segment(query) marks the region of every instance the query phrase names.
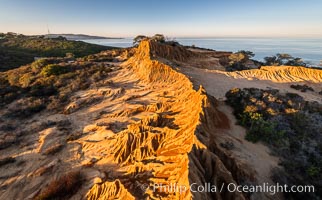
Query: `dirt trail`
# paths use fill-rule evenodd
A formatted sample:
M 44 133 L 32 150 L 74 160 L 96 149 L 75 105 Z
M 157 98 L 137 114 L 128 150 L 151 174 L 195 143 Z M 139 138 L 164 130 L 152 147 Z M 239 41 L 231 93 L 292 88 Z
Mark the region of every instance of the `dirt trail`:
M 181 72 L 192 78 L 192 81 L 195 87 L 199 87 L 200 85 L 204 86 L 207 92 L 219 100 L 224 100 L 226 92 L 231 89 L 236 87 L 241 88 L 249 88 L 270 89 L 268 88 L 279 89 L 283 93 L 289 92 L 298 94 L 303 97 L 308 101 L 315 101 L 322 102 L 322 96 L 317 93 L 322 90 L 322 83 L 302 82 L 274 82 L 267 80 L 261 80 L 250 78 L 235 78 L 231 76 L 227 76 L 224 72 L 215 70 L 211 70 L 196 68 L 189 66 L 187 67 L 180 67 Z M 289 87 L 293 84 L 306 84 L 311 87 L 316 91 L 314 92 L 302 92 Z
M 229 106 L 225 105 L 225 103 L 221 102 L 217 109 L 226 114 L 226 115 L 230 121 L 230 130 L 223 130 L 220 139 L 217 141 L 221 143 L 229 142 L 233 142 L 234 148 L 231 150 L 233 155 L 242 162 L 252 167 L 256 172 L 257 184 L 264 184 L 262 183 L 274 184 L 271 178 L 271 170 L 277 167 L 279 162 L 279 158 L 272 155 L 270 149 L 262 143 L 253 143 L 245 140 L 246 130 L 242 127 L 236 124 L 236 119 L 233 113 L 233 109 Z M 263 194 L 256 194 L 251 198 L 256 199 L 258 198 L 263 199 L 282 199 L 282 197 L 277 195 L 273 196 L 267 193 Z

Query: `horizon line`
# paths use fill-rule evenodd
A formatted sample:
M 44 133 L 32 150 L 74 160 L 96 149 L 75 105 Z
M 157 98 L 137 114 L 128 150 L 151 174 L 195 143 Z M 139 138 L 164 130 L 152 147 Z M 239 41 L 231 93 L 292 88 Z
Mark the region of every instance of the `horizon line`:
M 198 35 L 168 35 L 160 33 L 154 33 L 157 34 L 161 34 L 169 38 L 322 38 L 322 34 L 309 34 L 289 35 L 284 35 L 286 34 L 280 35 L 202 35 L 204 36 Z M 138 35 L 109 35 L 101 34 L 81 33 L 49 33 L 52 34 L 61 35 L 65 34 L 84 35 L 114 38 L 133 38 L 137 36 Z M 0 33 L 4 33 L 4 34 L 12 32 L 13 33 L 20 34 L 28 36 L 47 35 L 49 34 L 47 33 L 42 33 L 28 34 L 15 32 L 11 31 L 7 31 L 5 32 L 1 31 Z M 149 37 L 154 35 L 146 34 L 137 34 L 140 35 L 144 35 Z

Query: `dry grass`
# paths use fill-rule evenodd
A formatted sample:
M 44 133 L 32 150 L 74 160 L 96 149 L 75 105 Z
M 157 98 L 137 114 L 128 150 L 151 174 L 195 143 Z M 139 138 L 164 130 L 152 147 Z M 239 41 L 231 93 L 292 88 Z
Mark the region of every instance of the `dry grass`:
M 74 133 L 68 136 L 66 140 L 67 142 L 72 141 L 79 139 L 82 135 L 82 132 L 77 132 L 75 133 Z
M 4 106 L 13 102 L 16 101 L 16 106 L 6 111 L 5 117 L 25 119 L 46 109 L 52 111 L 61 111 L 62 108 L 69 103 L 69 98 L 74 92 L 87 89 L 91 86 L 99 87 L 100 86 L 105 85 L 105 79 L 112 70 L 112 66 L 104 63 L 82 62 L 69 63 L 58 58 L 51 61 L 56 63 L 40 67 L 32 67 L 38 64 L 37 62 L 4 73 L 0 75 L 0 105 Z
M 43 153 L 45 155 L 53 155 L 60 151 L 61 151 L 64 146 L 63 144 L 57 144 L 55 145 L 50 147 L 46 149 Z
M 13 163 L 17 160 L 15 158 L 11 157 L 5 157 L 7 158 L 0 159 L 0 167 L 10 163 Z
M 66 174 L 57 179 L 52 181 L 46 188 L 42 189 L 41 193 L 37 196 L 36 196 L 35 200 L 45 200 L 62 199 L 66 199 L 74 194 L 78 191 L 82 184 L 83 180 L 82 174 L 78 171 L 74 171 Z
M 34 172 L 33 176 L 42 176 L 43 174 L 51 172 L 54 166 L 50 165 L 52 166 L 44 166 L 40 168 Z

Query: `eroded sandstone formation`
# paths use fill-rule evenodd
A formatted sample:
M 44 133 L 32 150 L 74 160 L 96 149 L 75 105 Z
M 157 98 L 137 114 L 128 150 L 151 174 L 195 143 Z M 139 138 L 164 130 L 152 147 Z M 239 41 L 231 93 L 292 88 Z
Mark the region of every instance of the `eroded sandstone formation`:
M 8 118 L 7 125 L 2 121 L 0 139 L 2 157 L 0 159 L 0 199 L 44 199 L 48 198 L 99 199 L 245 199 L 247 195 L 226 190 L 213 192 L 193 192 L 189 190 L 190 185 L 201 186 L 208 184 L 219 187 L 223 184 L 234 183 L 242 184 L 245 179 L 255 181 L 254 172 L 238 161 L 232 155 L 219 145 L 216 139 L 223 129 L 229 129 L 229 121 L 225 115 L 217 109 L 217 100 L 209 95 L 201 85 L 197 91 L 188 77 L 181 73 L 179 69 L 169 63 L 183 63 L 195 58 L 204 57 L 181 46 L 173 46 L 145 40 L 136 48 L 119 51 L 103 52 L 92 57 L 86 62 L 79 60 L 71 66 L 61 62 L 59 67 L 69 67 L 74 70 L 85 70 L 95 65 L 109 70 L 99 82 L 90 82 L 88 88 L 70 92 L 68 103 L 64 106 L 53 109 L 44 109 L 26 119 L 16 120 Z M 9 103 L 6 108 L 0 108 L 0 114 L 18 106 L 19 99 Z M 59 74 L 48 78 L 63 84 L 61 77 L 68 74 Z M 25 66 L 26 73 L 33 74 L 31 66 Z M 66 187 L 60 187 L 60 183 L 73 183 Z M 218 63 L 217 59 L 206 63 Z M 40 73 L 34 75 L 46 79 Z M 82 64 L 84 68 L 79 68 L 78 64 Z M 20 74 L 15 70 L 11 72 Z
M 135 73 L 140 79 L 158 91 L 162 91 L 164 95 L 159 97 L 157 103 L 145 106 L 140 109 L 152 113 L 136 123 L 128 125 L 127 129 L 114 135 L 106 141 L 102 141 L 92 146 L 95 150 L 103 146 L 110 154 L 101 160 L 118 166 L 112 169 L 122 173 L 112 176 L 113 181 L 107 181 L 102 184 L 97 184 L 93 186 L 86 196 L 90 199 L 120 197 L 121 193 L 129 193 L 127 197 L 143 198 L 148 197 L 152 199 L 160 198 L 167 199 L 189 199 L 193 197 L 197 199 L 245 199 L 241 193 L 192 193 L 188 190 L 184 191 L 162 191 L 154 190 L 153 185 L 175 185 L 189 187 L 190 183 L 220 185 L 224 183 L 235 183 L 232 173 L 227 169 L 222 161 L 212 150 L 215 144 L 216 128 L 228 128 L 225 116 L 216 109 L 215 99 L 209 98 L 202 86 L 197 92 L 193 89 L 192 84 L 188 78 L 171 67 L 157 60 L 151 59 L 152 52 L 161 52 L 174 50 L 169 46 L 165 49 L 158 49 L 158 45 L 149 41 L 142 41 L 134 56 L 123 64 Z M 84 149 L 90 144 L 83 142 Z M 115 187 L 120 191 L 115 193 Z M 185 53 L 182 57 L 190 55 Z M 96 165 L 101 165 L 99 160 Z M 145 186 L 143 191 L 141 186 Z
M 227 72 L 226 74 L 229 76 L 236 78 L 258 79 L 261 80 L 270 80 L 270 81 L 283 83 L 290 82 L 297 82 L 308 81 L 316 83 L 318 83 L 322 82 L 322 70 L 316 69 L 312 69 L 304 67 L 298 66 L 264 66 L 259 69 L 251 70 L 246 70 L 235 72 Z

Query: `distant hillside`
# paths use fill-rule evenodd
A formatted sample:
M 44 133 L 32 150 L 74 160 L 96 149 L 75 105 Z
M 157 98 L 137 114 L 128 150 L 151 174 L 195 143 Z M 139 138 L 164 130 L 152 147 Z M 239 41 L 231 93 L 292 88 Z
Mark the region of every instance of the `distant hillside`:
M 53 38 L 64 37 L 68 40 L 81 40 L 98 39 L 122 39 L 120 38 L 107 37 L 99 36 L 94 36 L 82 34 L 49 34 L 45 35 L 45 38 Z
M 81 57 L 92 54 L 98 53 L 105 50 L 113 49 L 115 47 L 110 47 L 93 44 L 86 43 L 81 41 L 70 41 L 63 38 L 46 38 L 39 36 L 29 36 L 19 35 L 12 33 L 7 34 L 0 34 L 0 71 L 5 71 L 11 69 L 33 62 L 35 57 L 64 57 L 67 53 L 71 53 L 75 55 L 75 57 Z

